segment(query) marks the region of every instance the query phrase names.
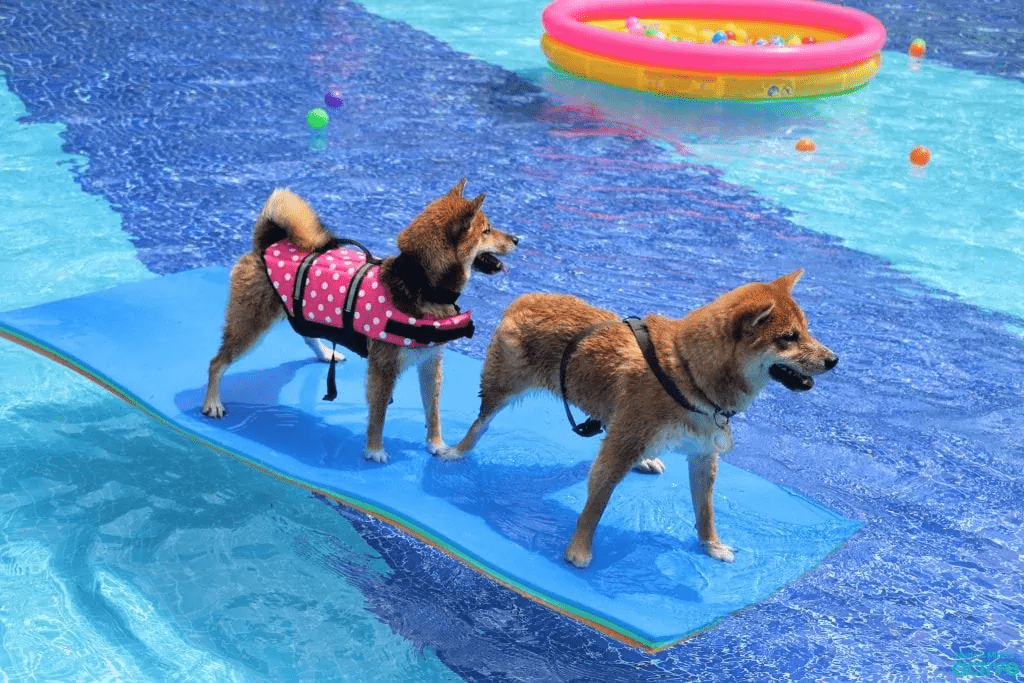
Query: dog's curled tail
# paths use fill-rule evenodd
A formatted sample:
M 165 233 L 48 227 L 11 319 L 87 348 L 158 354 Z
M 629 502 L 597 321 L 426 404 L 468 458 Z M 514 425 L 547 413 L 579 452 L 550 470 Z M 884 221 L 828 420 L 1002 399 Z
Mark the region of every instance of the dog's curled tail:
M 326 245 L 333 237 L 321 224 L 316 214 L 306 201 L 290 190 L 278 188 L 274 190 L 264 206 L 255 224 L 253 232 L 253 247 L 256 254 L 261 254 L 269 246 L 283 239 L 287 239 L 298 248 L 307 251 L 315 251 Z

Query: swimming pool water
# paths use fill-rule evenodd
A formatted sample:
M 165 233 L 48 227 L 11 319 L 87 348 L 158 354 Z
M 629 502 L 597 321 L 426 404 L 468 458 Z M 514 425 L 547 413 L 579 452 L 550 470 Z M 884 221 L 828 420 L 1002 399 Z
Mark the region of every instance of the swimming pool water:
M 1024 179 L 1012 169 L 1024 167 L 1024 83 L 955 69 L 930 59 L 911 60 L 898 41 L 905 32 L 902 22 L 888 29 L 897 33 L 884 52 L 885 67 L 866 89 L 845 97 L 808 102 L 754 104 L 690 102 L 613 88 L 550 71 L 536 46 L 543 28 L 535 20 L 548 2 L 527 2 L 480 11 L 475 5 L 451 6 L 370 0 L 364 6 L 386 17 L 403 20 L 468 53 L 539 82 L 562 103 L 594 108 L 602 118 L 620 124 L 682 156 L 726 170 L 726 180 L 755 189 L 795 212 L 792 220 L 813 230 L 843 238 L 845 245 L 884 257 L 921 280 L 977 304 L 1024 317 L 1024 298 L 1018 296 L 1024 271 Z M 934 160 L 925 170 L 911 167 L 907 160 L 911 148 L 926 144 Z M 819 147 L 816 154 L 801 154 L 794 149 L 795 139 L 812 135 Z M 931 51 L 947 55 L 951 48 L 938 41 Z M 950 186 L 984 190 L 949 193 Z M 976 65 L 979 54 L 965 55 Z
M 274 185 L 289 185 L 308 195 L 334 228 L 356 225 L 375 251 L 389 252 L 394 231 L 430 197 L 466 174 L 496 223 L 525 236 L 508 278 L 474 280 L 468 297 L 482 332 L 459 348 L 478 357 L 503 306 L 522 290 L 570 291 L 625 313 L 653 310 L 676 316 L 746 279 L 772 277 L 800 265 L 809 269 L 797 292 L 819 337 L 842 354 L 840 367 L 807 396 L 769 390 L 738 423 L 733 463 L 789 486 L 866 526 L 816 572 L 690 641 L 653 657 L 633 651 L 506 592 L 449 559 L 366 517 L 333 507 L 166 432 L 60 367 L 7 344 L 0 345 L 0 441 L 5 459 L 0 467 L 0 671 L 12 680 L 926 680 L 951 676 L 958 651 L 1007 652 L 1022 661 L 1021 404 L 1021 156 L 1020 81 L 965 71 L 964 65 L 1010 76 L 1024 72 L 1009 46 L 1018 27 L 1012 3 L 877 8 L 894 37 L 923 26 L 936 62 L 910 72 L 904 55 L 891 50 L 875 82 L 850 97 L 779 107 L 701 106 L 638 96 L 552 75 L 535 48 L 540 6 L 388 5 L 187 2 L 149 6 L 108 2 L 0 3 L 0 66 L 13 93 L 0 91 L 0 201 L 11 246 L 0 258 L 0 305 L 8 308 L 210 263 L 230 263 L 246 246 L 253 213 Z M 302 122 L 329 84 L 348 95 L 319 152 Z M 906 152 L 916 143 L 932 147 L 933 163 L 920 174 L 907 169 Z M 791 141 L 806 134 L 818 140 L 818 153 L 807 159 L 792 151 Z M 981 55 L 973 39 L 987 26 L 1000 27 Z

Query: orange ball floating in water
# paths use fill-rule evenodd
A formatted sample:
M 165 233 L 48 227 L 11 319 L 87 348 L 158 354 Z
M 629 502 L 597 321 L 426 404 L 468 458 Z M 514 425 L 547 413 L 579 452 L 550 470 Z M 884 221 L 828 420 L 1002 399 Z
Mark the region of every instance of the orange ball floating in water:
M 923 39 L 917 38 L 911 42 L 907 53 L 912 57 L 917 58 L 923 57 L 926 51 L 926 44 Z
M 816 145 L 814 141 L 810 138 L 801 138 L 796 142 L 795 148 L 797 151 L 806 152 L 816 151 Z
M 929 163 L 931 156 L 931 152 L 927 147 L 921 146 L 917 146 L 909 153 L 910 162 L 917 166 L 923 166 Z

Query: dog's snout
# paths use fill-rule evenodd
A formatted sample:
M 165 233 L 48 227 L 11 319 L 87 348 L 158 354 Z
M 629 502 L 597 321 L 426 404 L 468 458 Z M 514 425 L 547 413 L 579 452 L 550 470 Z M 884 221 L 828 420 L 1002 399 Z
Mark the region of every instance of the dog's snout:
M 825 360 L 825 366 L 827 370 L 833 369 L 838 363 L 839 359 L 836 354 L 833 354 Z

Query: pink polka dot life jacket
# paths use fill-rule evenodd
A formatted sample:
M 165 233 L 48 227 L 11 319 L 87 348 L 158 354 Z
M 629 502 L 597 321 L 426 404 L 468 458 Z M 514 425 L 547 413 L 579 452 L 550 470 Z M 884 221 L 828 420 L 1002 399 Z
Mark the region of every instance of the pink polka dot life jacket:
M 406 347 L 422 348 L 473 335 L 474 327 L 469 311 L 446 317 L 426 315 L 417 319 L 394 308 L 389 291 L 380 280 L 380 262 L 360 245 L 344 239 L 338 242 L 355 244 L 358 248 L 335 247 L 318 253 L 300 250 L 285 239 L 269 246 L 263 254 L 269 278 L 287 310 L 289 320 L 296 331 L 306 337 L 315 337 L 341 344 L 363 357 L 367 356 L 367 340 L 371 338 Z

